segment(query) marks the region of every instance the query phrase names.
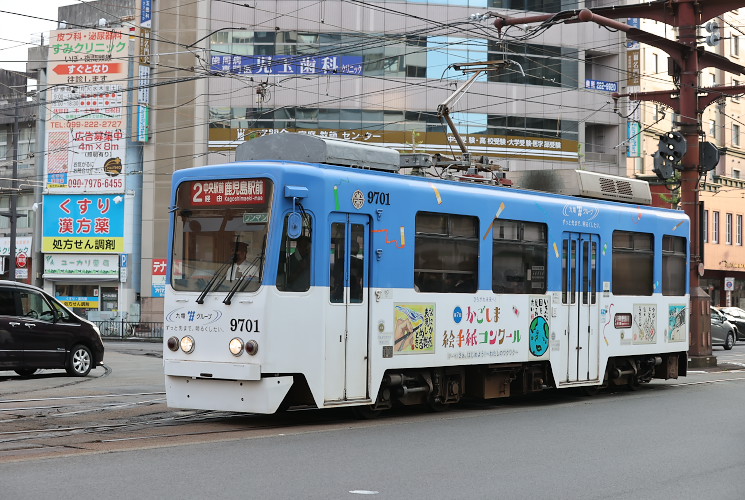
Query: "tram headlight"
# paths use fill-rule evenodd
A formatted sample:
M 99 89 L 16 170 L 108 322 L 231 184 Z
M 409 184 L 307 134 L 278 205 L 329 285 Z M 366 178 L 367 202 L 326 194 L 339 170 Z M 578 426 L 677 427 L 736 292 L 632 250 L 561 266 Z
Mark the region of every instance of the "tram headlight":
M 245 349 L 248 354 L 253 356 L 254 355 L 258 352 L 258 347 L 259 349 L 258 343 L 254 340 L 248 340 L 245 345 Z
M 182 338 L 180 342 L 180 346 L 183 351 L 188 354 L 192 352 L 193 352 L 195 345 L 194 339 L 190 336 L 186 336 Z
M 170 337 L 167 341 L 167 347 L 172 351 L 176 352 L 179 348 L 179 340 L 177 337 L 173 336 L 174 337 Z
M 236 338 L 231 339 L 229 343 L 229 350 L 234 356 L 238 356 L 242 354 L 244 346 L 243 342 L 240 338 Z

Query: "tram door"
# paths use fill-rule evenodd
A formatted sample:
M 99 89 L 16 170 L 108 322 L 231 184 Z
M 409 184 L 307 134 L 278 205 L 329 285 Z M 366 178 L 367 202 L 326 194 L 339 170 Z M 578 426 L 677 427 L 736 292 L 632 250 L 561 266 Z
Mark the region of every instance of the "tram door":
M 565 309 L 567 321 L 565 332 L 566 340 L 566 375 L 565 382 L 577 382 L 598 380 L 599 368 L 599 312 L 598 279 L 599 257 L 599 236 L 580 233 L 565 233 L 563 241 L 562 256 L 562 304 Z
M 369 231 L 370 225 L 368 217 L 360 214 L 348 214 L 334 213 L 330 218 L 329 283 L 329 313 L 326 327 L 325 392 L 325 401 L 341 401 L 367 398 L 368 360 L 368 307 Z

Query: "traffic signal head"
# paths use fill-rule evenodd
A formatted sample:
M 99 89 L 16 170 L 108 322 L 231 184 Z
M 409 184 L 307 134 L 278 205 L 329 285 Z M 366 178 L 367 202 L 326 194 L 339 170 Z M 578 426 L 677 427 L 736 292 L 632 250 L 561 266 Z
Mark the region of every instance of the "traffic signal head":
M 658 148 L 661 155 L 662 155 L 675 164 L 679 163 L 681 161 L 687 150 L 687 143 L 685 137 L 679 132 L 671 131 L 660 136 Z
M 673 178 L 674 174 L 675 167 L 673 162 L 671 161 L 659 151 L 653 154 L 653 160 L 654 164 L 653 171 L 661 180 L 667 180 Z

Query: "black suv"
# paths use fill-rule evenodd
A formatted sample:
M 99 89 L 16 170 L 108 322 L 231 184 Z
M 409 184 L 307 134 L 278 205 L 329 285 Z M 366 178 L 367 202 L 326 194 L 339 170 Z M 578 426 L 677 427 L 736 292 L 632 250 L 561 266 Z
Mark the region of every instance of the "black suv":
M 44 291 L 36 287 L 16 282 L 0 280 L 0 370 L 13 370 L 22 376 L 31 376 L 39 369 L 66 369 L 68 374 L 74 376 L 86 376 L 92 368 L 103 364 L 104 348 L 98 328 L 90 322 L 77 316 Z

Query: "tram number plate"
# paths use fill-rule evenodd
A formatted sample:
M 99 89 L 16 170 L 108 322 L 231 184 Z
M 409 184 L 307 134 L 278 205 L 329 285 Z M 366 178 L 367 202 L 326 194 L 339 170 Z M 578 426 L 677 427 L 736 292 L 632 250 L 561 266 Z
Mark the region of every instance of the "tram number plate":
M 236 331 L 249 333 L 254 332 L 259 333 L 259 327 L 258 320 L 244 319 L 237 319 L 235 318 L 230 320 L 230 325 L 231 331 L 235 332 Z
M 367 194 L 368 203 L 373 204 L 386 205 L 390 205 L 390 193 L 369 191 Z

